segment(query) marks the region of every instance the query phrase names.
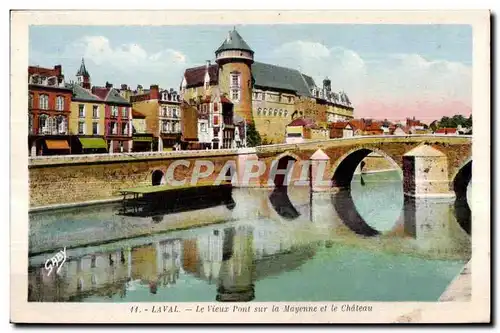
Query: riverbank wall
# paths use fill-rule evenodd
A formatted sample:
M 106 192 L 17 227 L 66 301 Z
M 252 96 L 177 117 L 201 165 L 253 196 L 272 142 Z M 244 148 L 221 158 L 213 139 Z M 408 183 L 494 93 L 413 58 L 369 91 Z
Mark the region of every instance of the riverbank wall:
M 444 302 L 452 302 L 463 301 L 467 302 L 471 300 L 472 279 L 471 278 L 471 261 L 469 261 L 464 267 L 457 277 L 451 282 L 439 299 L 439 301 Z

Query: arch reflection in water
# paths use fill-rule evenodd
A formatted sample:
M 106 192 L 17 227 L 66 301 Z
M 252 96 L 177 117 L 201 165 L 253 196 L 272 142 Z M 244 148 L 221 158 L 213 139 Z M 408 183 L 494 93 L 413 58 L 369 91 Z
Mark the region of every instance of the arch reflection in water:
M 297 219 L 300 215 L 299 211 L 295 208 L 289 197 L 288 192 L 288 186 L 281 186 L 279 187 L 275 187 L 271 193 L 269 197 L 272 206 L 277 213 L 282 217 L 288 220 L 292 220 Z
M 468 191 L 470 190 L 472 175 L 472 161 L 469 161 L 460 169 L 453 180 L 453 187 L 455 194 L 456 198 L 454 204 L 454 210 L 455 216 L 458 222 L 463 229 L 469 234 L 471 234 L 471 210 L 468 201 Z
M 368 225 L 358 212 L 354 203 L 351 193 L 350 189 L 342 189 L 336 193 L 332 195 L 332 199 L 333 205 L 338 215 L 341 219 L 350 229 L 358 234 L 366 236 L 374 236 L 380 234 L 377 230 Z

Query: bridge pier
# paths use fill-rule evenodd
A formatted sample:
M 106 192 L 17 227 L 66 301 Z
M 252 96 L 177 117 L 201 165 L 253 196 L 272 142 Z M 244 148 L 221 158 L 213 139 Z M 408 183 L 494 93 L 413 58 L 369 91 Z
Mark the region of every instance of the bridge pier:
M 258 156 L 255 148 L 239 148 L 238 151 L 238 155 L 236 163 L 236 167 L 237 181 L 233 183 L 233 187 L 260 187 L 260 175 L 265 172 L 265 166 L 260 165 Z
M 328 155 L 324 153 L 320 148 L 310 157 L 310 183 L 312 192 L 320 192 L 331 191 L 332 187 L 332 183 L 328 176 L 328 172 L 330 165 L 330 159 Z
M 457 223 L 453 213 L 453 203 L 447 198 L 418 198 L 406 196 L 404 200 L 404 227 L 405 233 L 415 239 L 417 247 L 429 253 L 439 253 L 449 255 L 454 255 L 470 249 L 470 238 L 465 230 Z
M 448 161 L 446 155 L 440 151 L 426 144 L 422 144 L 403 155 L 403 188 L 405 196 L 420 198 L 449 198 L 451 199 L 455 197 L 455 193 L 450 190 L 450 181 L 448 175 Z

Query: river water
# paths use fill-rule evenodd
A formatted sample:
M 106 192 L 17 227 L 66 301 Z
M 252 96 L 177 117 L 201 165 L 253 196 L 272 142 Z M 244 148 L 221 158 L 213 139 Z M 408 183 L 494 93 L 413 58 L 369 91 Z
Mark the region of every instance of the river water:
M 462 223 L 466 210 L 450 200 L 410 200 L 404 198 L 399 172 L 383 172 L 355 176 L 349 192 L 310 194 L 308 187 L 275 189 L 232 189 L 232 202 L 213 203 L 203 208 L 150 216 L 124 216 L 119 214 L 119 203 L 30 213 L 29 301 L 123 302 L 280 301 L 436 301 L 471 256 L 469 228 Z M 68 257 L 59 274 L 49 273 L 44 267 L 45 261 L 65 246 Z M 202 227 L 188 228 L 194 221 L 204 222 Z

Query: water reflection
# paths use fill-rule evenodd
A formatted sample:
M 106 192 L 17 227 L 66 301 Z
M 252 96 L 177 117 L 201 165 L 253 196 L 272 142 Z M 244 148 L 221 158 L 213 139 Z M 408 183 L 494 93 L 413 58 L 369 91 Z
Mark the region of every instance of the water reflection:
M 274 188 L 269 197 L 270 202 L 273 208 L 279 215 L 285 219 L 289 220 L 293 220 L 299 217 L 301 215 L 290 200 L 288 193 L 288 186 L 279 186 Z
M 363 191 L 369 191 L 370 195 L 360 195 L 356 186 L 336 194 L 326 193 L 310 193 L 309 188 L 233 189 L 232 196 L 235 205 L 180 213 L 158 214 L 141 220 L 129 217 L 114 221 L 116 210 L 104 210 L 97 215 L 95 223 L 118 230 L 122 227 L 152 229 L 151 219 L 155 219 L 154 227 L 160 228 L 176 220 L 182 221 L 193 217 L 207 220 L 222 216 L 227 223 L 140 238 L 133 238 L 101 246 L 69 249 L 69 257 L 60 275 L 47 276 L 43 268 L 45 255 L 30 257 L 28 297 L 30 301 L 149 301 L 153 300 L 174 301 L 204 301 L 303 300 L 322 300 L 353 299 L 363 299 L 364 295 L 373 295 L 371 300 L 432 300 L 441 287 L 431 290 L 425 285 L 445 286 L 458 272 L 459 264 L 470 257 L 470 237 L 457 223 L 460 213 L 454 202 L 406 199 L 401 206 L 395 205 L 380 206 L 379 201 L 373 199 L 380 191 L 371 185 L 371 175 L 362 175 L 365 180 Z M 373 210 L 391 220 L 391 231 L 382 233 L 372 227 L 374 214 L 365 214 Z M 401 290 L 392 292 L 392 286 L 407 283 L 421 284 L 418 295 L 408 294 Z M 81 208 L 76 217 L 90 219 L 95 207 Z M 384 188 L 395 187 L 382 195 L 390 196 L 397 194 L 397 183 L 387 182 Z M 31 234 L 30 245 L 42 243 L 40 235 Z M 387 260 L 391 261 L 393 270 L 385 275 Z M 370 278 L 374 274 L 380 277 L 375 288 Z M 346 291 L 351 282 L 348 276 L 357 281 L 356 286 Z M 54 238 L 52 245 L 60 246 L 63 238 Z M 362 270 L 367 276 L 353 278 Z M 48 220 L 40 224 L 47 225 L 53 217 L 48 213 Z M 283 220 L 274 220 L 274 212 Z M 386 252 L 393 253 L 388 260 Z M 417 262 L 413 258 L 426 258 Z

